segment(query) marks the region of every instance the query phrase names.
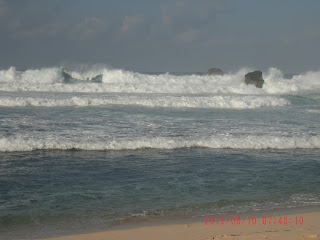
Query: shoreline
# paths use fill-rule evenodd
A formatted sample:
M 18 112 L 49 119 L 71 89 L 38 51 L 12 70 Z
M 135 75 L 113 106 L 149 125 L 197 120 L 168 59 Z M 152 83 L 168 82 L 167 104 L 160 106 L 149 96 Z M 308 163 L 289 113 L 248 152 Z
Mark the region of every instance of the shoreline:
M 290 211 L 275 211 L 270 219 L 266 213 L 264 218 L 263 214 L 259 213 L 255 216 L 249 213 L 244 213 L 231 215 L 231 214 L 224 215 L 226 219 L 222 225 L 222 215 L 216 215 L 212 225 L 212 217 L 208 216 L 206 225 L 206 220 L 200 221 L 189 219 L 184 219 L 180 221 L 176 220 L 148 222 L 143 223 L 119 225 L 114 228 L 105 231 L 81 234 L 76 234 L 51 238 L 42 238 L 42 240 L 90 240 L 88 239 L 101 240 L 108 239 L 112 240 L 129 239 L 133 240 L 148 239 L 190 240 L 229 239 L 293 239 L 320 239 L 320 212 L 319 208 L 312 210 L 310 208 L 306 209 L 297 208 Z M 219 224 L 216 223 L 219 219 Z

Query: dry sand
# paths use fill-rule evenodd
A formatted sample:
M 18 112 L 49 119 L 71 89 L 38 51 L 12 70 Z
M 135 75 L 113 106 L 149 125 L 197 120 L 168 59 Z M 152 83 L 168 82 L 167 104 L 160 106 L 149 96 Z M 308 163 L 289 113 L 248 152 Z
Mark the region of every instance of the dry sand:
M 287 225 L 278 223 L 274 224 L 274 217 L 271 221 L 271 225 L 269 225 L 269 218 L 266 225 L 263 224 L 263 218 L 256 218 L 256 225 L 249 224 L 247 216 L 241 225 L 234 224 L 233 226 L 229 218 L 228 224 L 220 225 L 205 225 L 205 220 L 199 223 L 183 224 L 178 224 L 151 226 L 139 227 L 130 229 L 118 230 L 111 230 L 103 232 L 67 236 L 55 238 L 50 238 L 50 240 L 123 240 L 127 239 L 134 240 L 203 240 L 215 239 L 213 240 L 224 239 L 236 240 L 245 239 L 255 239 L 253 240 L 268 239 L 293 240 L 296 239 L 320 239 L 320 212 L 313 212 L 309 213 L 303 213 L 281 216 L 287 216 L 288 221 Z M 303 216 L 303 224 L 296 225 L 296 216 Z M 292 219 L 292 223 L 290 223 L 290 218 Z M 240 219 L 243 220 L 244 216 Z

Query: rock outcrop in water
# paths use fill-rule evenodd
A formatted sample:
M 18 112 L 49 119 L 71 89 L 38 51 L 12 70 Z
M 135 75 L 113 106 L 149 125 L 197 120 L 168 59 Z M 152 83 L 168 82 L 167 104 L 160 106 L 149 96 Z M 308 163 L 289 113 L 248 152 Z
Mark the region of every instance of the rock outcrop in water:
M 217 68 L 211 68 L 206 72 L 197 72 L 196 75 L 204 76 L 205 75 L 224 75 L 224 73 L 221 69 Z
M 245 80 L 244 80 L 247 85 L 254 85 L 258 88 L 262 88 L 264 83 L 263 77 L 262 76 L 262 72 L 260 71 L 253 71 L 255 72 L 250 72 L 245 75 Z

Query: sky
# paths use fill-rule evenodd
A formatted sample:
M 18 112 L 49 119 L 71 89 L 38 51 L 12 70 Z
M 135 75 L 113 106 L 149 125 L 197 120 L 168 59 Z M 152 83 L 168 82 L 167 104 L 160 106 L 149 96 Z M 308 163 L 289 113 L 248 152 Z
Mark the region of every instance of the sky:
M 105 64 L 111 67 L 143 72 L 190 72 L 205 71 L 213 66 L 228 71 L 236 71 L 243 67 L 247 67 L 263 71 L 273 66 L 287 73 L 297 73 L 320 70 L 320 0 L 314 0 L 232 0 L 93 0 L 0 0 L 0 68 L 5 69 L 11 66 L 23 69 L 59 66 L 66 64 Z

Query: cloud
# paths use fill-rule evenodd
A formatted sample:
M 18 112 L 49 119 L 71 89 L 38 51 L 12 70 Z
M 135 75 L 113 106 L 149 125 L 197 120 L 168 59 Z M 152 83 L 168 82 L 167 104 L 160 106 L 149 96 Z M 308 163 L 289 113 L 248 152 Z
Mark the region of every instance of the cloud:
M 227 11 L 227 4 L 217 1 L 201 1 L 200 0 L 201 4 L 195 3 L 194 1 L 186 0 L 179 0 L 174 2 L 174 3 L 163 8 L 162 13 L 162 24 L 167 26 L 171 26 L 175 28 L 182 28 L 186 29 L 191 28 L 198 28 L 212 24 L 215 21 L 217 14 Z
M 60 22 L 54 22 L 45 24 L 41 26 L 38 26 L 30 28 L 23 28 L 22 24 L 20 19 L 16 19 L 12 21 L 11 21 L 8 26 L 12 32 L 12 36 L 15 37 L 32 38 L 47 37 L 51 37 L 63 31 L 65 28 L 64 24 Z
M 136 31 L 143 25 L 144 21 L 144 16 L 140 14 L 139 15 L 131 16 L 126 16 L 123 21 L 118 35 L 121 38 L 128 37 L 134 35 L 136 35 Z
M 0 17 L 3 16 L 0 23 L 0 31 L 5 32 L 8 38 L 23 38 L 32 38 L 51 37 L 64 30 L 66 25 L 63 21 L 58 19 L 55 14 L 51 14 L 52 8 L 48 7 L 47 9 L 39 10 L 35 8 L 30 8 L 31 2 L 30 4 L 25 1 L 19 1 L 9 0 L 11 1 L 0 0 Z
M 71 38 L 77 38 L 81 40 L 89 40 L 97 37 L 104 33 L 108 30 L 109 26 L 109 24 L 107 20 L 98 18 L 96 17 L 87 17 L 89 18 L 85 18 L 82 22 L 78 23 L 70 33 Z
M 13 15 L 6 19 L 6 22 L 3 28 L 9 31 L 11 37 L 18 38 L 37 38 L 58 36 L 63 37 L 66 35 L 72 39 L 82 40 L 82 41 L 94 39 L 107 31 L 109 24 L 107 20 L 94 17 L 88 17 L 77 23 L 73 23 L 56 18 L 47 18 L 42 16 L 38 16 L 34 18 L 30 16 L 20 15 L 22 16 L 13 16 Z
M 55 34 L 61 30 L 61 25 L 57 23 L 42 23 L 41 25 L 35 26 L 28 26 L 28 25 L 23 17 L 15 16 L 11 16 L 7 18 L 2 23 L 2 27 L 1 31 L 3 31 L 7 32 L 9 37 L 16 38 L 35 38 L 40 37 L 51 36 Z
M 9 10 L 9 8 L 6 1 L 4 0 L 0 0 L 0 17 L 6 15 Z
M 198 39 L 201 35 L 201 31 L 191 28 L 184 32 L 181 32 L 175 35 L 174 37 L 174 41 L 176 41 L 178 43 L 191 43 Z
M 197 2 L 189 0 L 177 0 L 167 5 L 162 8 L 160 21 L 152 25 L 151 35 L 150 33 L 152 39 L 158 39 L 164 36 L 167 36 L 167 40 L 175 43 L 188 44 L 197 41 L 203 40 L 213 33 L 217 20 L 218 15 L 230 12 L 230 8 L 227 3 L 227 1 L 214 1 L 204 0 Z

